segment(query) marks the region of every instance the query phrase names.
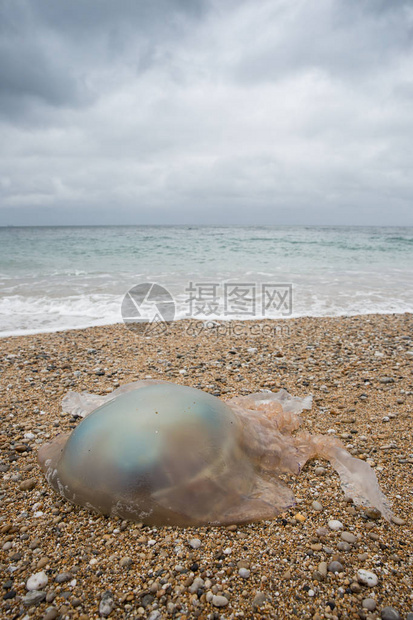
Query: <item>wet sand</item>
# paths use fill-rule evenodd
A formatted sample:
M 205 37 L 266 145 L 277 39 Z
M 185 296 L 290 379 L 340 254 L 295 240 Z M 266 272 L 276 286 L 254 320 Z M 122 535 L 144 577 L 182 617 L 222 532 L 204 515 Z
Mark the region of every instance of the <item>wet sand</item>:
M 413 314 L 326 318 L 313 318 L 221 324 L 211 328 L 185 321 L 170 325 L 166 332 L 135 333 L 120 325 L 0 339 L 0 401 L 1 532 L 2 618 L 97 618 L 109 613 L 111 618 L 188 618 L 397 618 L 388 607 L 405 619 L 413 610 L 413 530 L 412 526 L 413 474 L 412 418 L 413 414 Z M 69 389 L 104 394 L 125 383 L 148 377 L 167 380 L 202 389 L 223 398 L 268 389 L 275 391 L 283 387 L 296 396 L 314 395 L 313 409 L 303 413 L 303 427 L 312 432 L 335 433 L 353 454 L 368 461 L 375 470 L 382 489 L 392 502 L 396 523 L 389 524 L 373 512 L 353 505 L 345 499 L 337 476 L 326 461 L 310 461 L 298 477 L 287 479 L 297 498 L 296 506 L 273 520 L 244 526 L 189 528 L 155 528 L 96 515 L 62 500 L 46 483 L 36 463 L 37 448 L 51 437 L 75 427 L 77 420 L 61 413 L 60 402 Z M 44 570 L 48 582 L 29 596 L 25 585 L 29 577 Z M 378 579 L 372 587 L 360 583 L 359 569 L 370 570 Z M 327 522 L 339 520 L 343 528 L 333 531 Z

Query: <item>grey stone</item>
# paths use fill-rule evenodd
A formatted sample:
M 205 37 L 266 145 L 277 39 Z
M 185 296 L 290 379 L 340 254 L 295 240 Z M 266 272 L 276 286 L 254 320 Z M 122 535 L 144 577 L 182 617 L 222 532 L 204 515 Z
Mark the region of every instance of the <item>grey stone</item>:
M 203 588 L 205 585 L 205 581 L 200 577 L 196 577 L 189 588 L 190 593 L 194 594 L 195 593 L 201 588 Z
M 188 541 L 188 543 L 192 549 L 198 549 L 201 545 L 201 540 L 197 538 L 193 538 Z
M 110 591 L 107 591 L 103 593 L 99 606 L 99 614 L 102 616 L 106 617 L 110 615 L 114 608 L 114 602 L 112 594 Z
M 30 478 L 21 482 L 19 486 L 20 490 L 25 490 L 23 491 L 31 490 L 35 487 L 37 483 L 37 479 L 35 478 Z
M 215 595 L 214 595 L 212 599 L 212 604 L 216 607 L 223 607 L 227 605 L 228 605 L 229 601 L 228 600 L 225 596 Z
M 64 583 L 71 580 L 73 577 L 72 573 L 68 572 L 64 572 L 58 574 L 55 579 L 55 582 L 60 583 Z
M 255 596 L 252 602 L 252 606 L 255 607 L 259 607 L 263 605 L 268 599 L 268 597 L 264 592 L 258 591 Z
M 147 594 L 142 597 L 141 602 L 142 607 L 146 608 L 148 606 L 154 601 L 154 596 L 150 594 Z
M 377 604 L 375 600 L 376 599 L 368 598 L 367 598 L 362 601 L 362 606 L 363 608 L 368 610 L 369 611 L 374 611 L 376 608 Z
M 46 597 L 46 592 L 42 591 L 32 591 L 23 597 L 22 601 L 25 606 L 28 606 L 37 605 L 43 601 Z
M 342 572 L 344 571 L 344 567 L 340 562 L 336 561 L 333 561 L 328 564 L 328 571 L 334 573 Z
M 250 570 L 246 568 L 241 567 L 238 572 L 239 572 L 239 576 L 245 579 L 248 579 L 250 575 Z
M 58 611 L 57 608 L 53 607 L 49 607 L 46 611 L 45 615 L 44 615 L 42 620 L 54 620 L 56 619 L 58 615 Z
M 345 531 L 341 533 L 341 536 L 342 540 L 350 544 L 353 544 L 357 542 L 357 537 L 353 534 L 351 532 Z
M 122 568 L 128 568 L 132 565 L 133 561 L 132 558 L 128 557 L 123 557 L 120 561 L 120 563 L 119 563 Z
M 401 617 L 398 611 L 394 608 L 390 606 L 383 608 L 381 612 L 381 619 L 384 620 L 401 620 Z

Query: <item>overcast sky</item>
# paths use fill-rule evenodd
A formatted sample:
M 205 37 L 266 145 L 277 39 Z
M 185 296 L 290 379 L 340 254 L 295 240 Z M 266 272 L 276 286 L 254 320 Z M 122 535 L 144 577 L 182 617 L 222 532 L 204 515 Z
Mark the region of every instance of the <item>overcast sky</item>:
M 181 224 L 346 224 L 413 225 L 413 0 L 67 0 L 0 0 L 0 224 Z

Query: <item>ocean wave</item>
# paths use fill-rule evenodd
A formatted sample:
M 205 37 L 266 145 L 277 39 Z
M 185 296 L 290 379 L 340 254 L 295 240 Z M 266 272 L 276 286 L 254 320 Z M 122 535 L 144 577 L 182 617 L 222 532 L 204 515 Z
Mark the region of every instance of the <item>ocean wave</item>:
M 123 296 L 113 295 L 80 295 L 66 298 L 34 297 L 13 296 L 0 299 L 0 336 L 22 335 L 85 328 L 93 326 L 108 325 L 122 322 L 121 308 Z M 190 318 L 207 321 L 216 321 L 296 318 L 304 316 L 319 317 L 332 317 L 374 314 L 399 314 L 413 311 L 413 303 L 405 299 L 387 298 L 372 291 L 358 291 L 338 295 L 324 294 L 316 295 L 309 290 L 301 292 L 301 296 L 295 296 L 290 312 L 262 312 L 258 298 L 256 312 L 251 316 L 242 312 L 226 314 L 221 305 L 215 313 L 189 312 L 187 296 L 182 294 L 175 297 L 175 321 Z

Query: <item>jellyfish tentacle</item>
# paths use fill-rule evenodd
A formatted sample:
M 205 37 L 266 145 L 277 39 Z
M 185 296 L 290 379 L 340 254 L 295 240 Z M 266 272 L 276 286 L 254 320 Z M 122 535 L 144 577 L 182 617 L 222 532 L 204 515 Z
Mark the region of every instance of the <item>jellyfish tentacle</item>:
M 366 462 L 352 456 L 338 439 L 326 436 L 318 435 L 310 437 L 315 447 L 316 455 L 329 460 L 332 466 L 339 475 L 342 489 L 347 498 L 351 498 L 356 505 L 367 505 L 378 509 L 386 520 L 390 521 L 392 516 L 391 505 L 389 501 L 381 490 L 375 473 L 371 466 Z

